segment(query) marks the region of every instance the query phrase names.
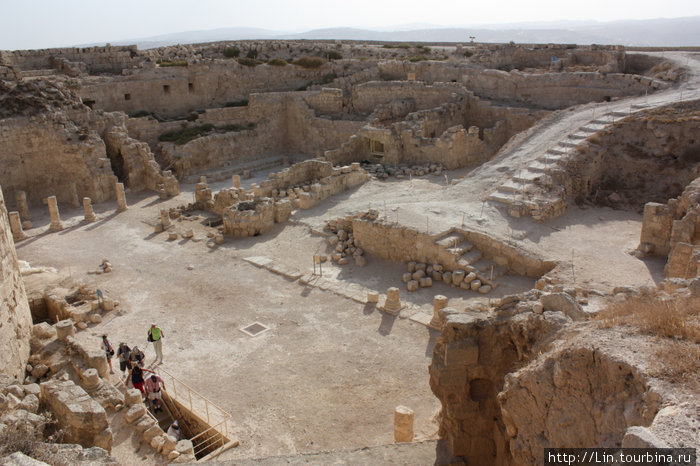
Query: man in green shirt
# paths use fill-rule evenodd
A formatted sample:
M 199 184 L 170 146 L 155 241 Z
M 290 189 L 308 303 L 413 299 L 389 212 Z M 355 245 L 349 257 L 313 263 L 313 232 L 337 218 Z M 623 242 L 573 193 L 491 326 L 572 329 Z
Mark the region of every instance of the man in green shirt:
M 153 343 L 156 354 L 156 360 L 160 360 L 161 364 L 163 361 L 162 346 L 162 340 L 164 337 L 164 333 L 161 328 L 154 323 L 151 327 L 148 332 L 149 341 L 152 341 Z

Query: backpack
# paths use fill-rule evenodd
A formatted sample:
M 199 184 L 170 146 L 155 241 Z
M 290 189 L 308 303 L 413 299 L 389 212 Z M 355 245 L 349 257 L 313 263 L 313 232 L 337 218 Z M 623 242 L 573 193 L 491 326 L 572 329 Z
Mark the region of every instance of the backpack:
M 149 328 L 147 338 L 148 342 L 152 342 L 154 341 L 152 337 L 151 331 Z

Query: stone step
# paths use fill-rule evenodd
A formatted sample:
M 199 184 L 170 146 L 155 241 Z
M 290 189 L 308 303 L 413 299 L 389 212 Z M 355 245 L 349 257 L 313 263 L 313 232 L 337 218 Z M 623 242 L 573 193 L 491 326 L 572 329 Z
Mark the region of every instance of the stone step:
M 477 262 L 482 258 L 483 254 L 479 249 L 473 249 L 473 250 L 461 256 L 459 260 L 458 259 L 458 264 L 463 265 L 461 266 L 471 265 Z
M 591 120 L 590 124 L 595 124 L 604 127 L 609 125 L 609 121 L 600 119 L 593 119 L 595 120 Z
M 577 147 L 577 144 L 572 142 L 564 141 L 560 141 L 558 144 L 559 146 L 567 148 L 572 148 Z
M 582 134 L 584 133 L 576 132 L 578 133 L 574 133 L 567 136 L 568 139 L 573 140 L 583 140 L 587 138 L 589 136 L 586 134 Z
M 542 174 L 548 173 L 554 167 L 554 163 L 549 163 L 541 158 L 536 160 L 528 166 L 528 170 L 532 172 L 538 172 Z
M 541 179 L 544 175 L 539 171 L 531 171 L 528 166 L 528 169 L 518 172 L 512 179 L 521 183 L 531 183 Z
M 495 265 L 492 261 L 482 257 L 482 258 L 475 263 L 471 264 L 479 272 L 487 278 L 490 278 L 490 272 L 492 265 L 495 269 Z M 494 272 L 495 277 L 495 271 Z
M 567 150 L 560 148 L 555 148 L 551 149 L 547 149 L 546 154 L 559 155 L 564 155 L 568 153 L 568 150 Z
M 446 247 L 451 247 L 455 244 L 461 243 L 464 239 L 463 235 L 456 233 L 450 233 L 435 241 L 435 244 Z
M 516 204 L 519 202 L 514 197 L 513 193 L 497 190 L 487 196 L 487 199 L 491 201 L 498 202 L 503 204 L 510 205 Z
M 648 104 L 634 104 L 631 106 L 633 109 L 640 110 L 645 109 L 650 107 L 650 105 Z
M 536 159 L 536 160 L 550 165 L 550 169 L 566 158 L 564 156 L 546 155 Z
M 606 125 L 600 125 L 600 127 L 593 127 L 593 126 L 589 124 L 589 125 L 579 128 L 579 132 L 591 134 L 599 131 Z
M 528 183 L 520 182 L 511 178 L 511 179 L 499 186 L 499 190 L 514 193 L 520 193 L 524 191 L 525 187 Z
M 610 115 L 616 118 L 620 118 L 629 116 L 630 114 L 630 112 L 626 111 L 612 111 L 614 112 L 610 112 Z

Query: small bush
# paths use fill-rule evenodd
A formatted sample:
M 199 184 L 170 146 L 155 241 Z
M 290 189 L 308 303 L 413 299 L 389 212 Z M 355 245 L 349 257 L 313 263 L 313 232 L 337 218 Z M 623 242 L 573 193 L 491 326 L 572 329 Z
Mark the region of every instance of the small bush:
M 211 124 L 206 124 L 204 125 L 188 128 L 178 131 L 171 131 L 161 134 L 158 139 L 163 142 L 171 142 L 178 145 L 182 145 L 214 130 L 216 128 Z
M 226 107 L 240 107 L 247 106 L 248 104 L 248 99 L 242 99 L 242 100 L 226 102 L 224 105 Z
M 257 59 L 258 53 L 257 49 L 253 48 L 249 49 L 246 55 L 246 58 Z
M 467 58 L 468 58 L 474 55 L 474 52 L 469 50 L 465 51 L 464 50 L 463 55 Z
M 293 64 L 307 69 L 316 69 L 326 63 L 324 59 L 317 57 L 310 57 L 306 56 L 298 59 L 293 62 Z
M 240 53 L 240 49 L 238 47 L 232 46 L 234 47 L 226 47 L 223 51 L 223 55 L 228 58 L 235 58 L 239 57 Z
M 188 64 L 187 60 L 158 60 L 157 63 L 160 67 L 167 67 L 184 66 L 188 66 Z
M 144 110 L 140 110 L 130 115 L 131 118 L 135 118 L 146 117 L 151 115 L 151 112 Z
M 244 66 L 253 67 L 262 64 L 263 62 L 253 58 L 247 57 L 242 57 L 237 59 L 238 63 Z
M 313 81 L 310 81 L 296 89 L 298 91 L 306 91 L 313 83 Z
M 410 57 L 409 60 L 411 62 L 416 62 L 425 61 L 427 57 L 423 56 L 412 56 L 414 57 Z
M 283 59 L 277 58 L 275 58 L 268 61 L 268 64 L 272 66 L 285 66 L 289 63 Z
M 411 45 L 406 43 L 404 43 L 397 45 L 396 48 L 403 49 L 407 49 L 411 48 Z
M 329 74 L 325 74 L 321 79 L 320 84 L 328 84 L 335 80 L 337 78 L 337 74 L 335 73 L 327 73 Z
M 328 60 L 333 60 L 342 59 L 343 57 L 341 53 L 335 50 L 329 50 L 325 52 L 325 55 Z

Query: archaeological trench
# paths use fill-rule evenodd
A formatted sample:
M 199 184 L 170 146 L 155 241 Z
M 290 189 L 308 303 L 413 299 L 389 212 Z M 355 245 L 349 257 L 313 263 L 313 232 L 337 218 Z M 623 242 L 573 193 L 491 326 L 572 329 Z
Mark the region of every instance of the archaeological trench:
M 0 51 L 0 161 L 1 211 L 0 432 L 3 456 L 29 455 L 50 464 L 154 464 L 210 460 L 238 463 L 527 465 L 542 464 L 545 447 L 697 447 L 700 443 L 700 101 L 700 52 L 696 50 L 631 50 L 616 46 L 452 44 L 422 45 L 360 42 L 244 41 L 138 50 L 136 46 Z M 137 391 L 109 371 L 99 335 L 147 348 L 144 331 L 155 320 L 165 331 L 165 363 L 147 366 L 165 378 L 165 414 L 150 413 Z M 165 433 L 175 417 L 183 424 L 183 441 Z

